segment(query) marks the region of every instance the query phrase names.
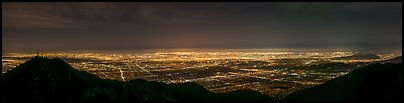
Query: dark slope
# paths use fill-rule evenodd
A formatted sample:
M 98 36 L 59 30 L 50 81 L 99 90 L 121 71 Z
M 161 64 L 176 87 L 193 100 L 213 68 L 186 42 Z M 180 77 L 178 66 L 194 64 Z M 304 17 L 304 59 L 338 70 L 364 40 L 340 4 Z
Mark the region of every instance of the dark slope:
M 352 101 L 392 101 L 401 100 L 402 97 L 404 97 L 403 92 L 403 74 L 402 63 L 396 64 L 389 64 L 372 64 L 360 69 L 357 69 L 343 76 L 326 82 L 326 83 L 307 89 L 293 93 L 284 98 L 285 101 Z
M 90 90 L 93 88 L 118 88 L 122 84 L 118 81 L 108 80 L 103 80 L 96 76 L 86 72 L 74 70 L 71 66 L 60 59 L 51 59 L 40 57 L 35 57 L 11 70 L 3 76 L 2 91 L 4 91 L 1 99 L 4 100 L 18 101 L 19 100 L 56 100 L 65 101 L 78 100 L 85 99 L 86 95 L 82 95 L 88 90 Z M 108 97 L 103 99 L 109 99 Z
M 251 91 L 239 91 L 228 93 L 213 93 L 208 91 L 204 88 L 196 83 L 172 84 L 167 84 L 156 82 L 141 80 L 133 80 L 126 82 L 122 82 L 114 80 L 110 80 L 102 79 L 96 76 L 86 72 L 76 70 L 62 60 L 60 59 L 51 59 L 40 57 L 35 57 L 30 60 L 7 72 L 3 77 L 2 90 L 3 94 L 0 99 L 3 101 L 30 101 L 34 100 L 51 101 L 132 101 L 170 101 L 187 100 L 191 101 L 212 100 L 261 100 L 274 101 L 274 98 Z
M 147 100 L 160 100 L 164 99 L 169 100 L 175 100 L 198 101 L 234 101 L 238 100 L 247 101 L 274 101 L 275 99 L 271 97 L 255 92 L 251 91 L 236 91 L 228 93 L 215 93 L 208 91 L 202 86 L 196 83 L 190 82 L 191 83 L 173 84 L 166 84 L 158 82 L 142 80 L 140 79 L 135 79 L 137 80 L 132 80 L 126 83 L 125 85 L 125 89 L 132 89 L 130 90 L 125 90 L 128 91 L 138 91 L 141 93 L 147 93 L 142 95 L 136 95 L 139 93 L 125 93 L 123 94 L 128 94 L 128 97 L 141 96 L 139 97 L 144 98 Z M 154 97 L 156 96 L 166 96 L 162 98 L 158 97 Z M 155 94 L 146 94 L 148 93 L 157 93 Z M 148 91 L 154 91 L 152 92 L 146 92 Z M 135 90 L 138 89 L 140 90 Z M 170 98 L 165 98 L 168 97 Z

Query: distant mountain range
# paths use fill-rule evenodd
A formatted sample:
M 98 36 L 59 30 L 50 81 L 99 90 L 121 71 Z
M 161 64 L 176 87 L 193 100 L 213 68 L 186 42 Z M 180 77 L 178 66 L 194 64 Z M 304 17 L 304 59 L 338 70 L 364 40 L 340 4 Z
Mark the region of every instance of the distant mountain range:
M 359 60 L 374 59 L 379 59 L 380 57 L 378 55 L 369 53 L 357 53 L 359 54 L 350 55 L 352 56 L 341 57 L 333 58 L 333 60 Z
M 332 101 L 333 100 L 394 100 L 403 97 L 402 81 L 403 74 L 402 63 L 396 64 L 373 64 L 360 69 L 355 70 L 346 75 L 327 82 L 325 84 L 293 93 L 281 100 L 277 100 L 272 97 L 255 92 L 246 90 L 227 93 L 214 93 L 209 91 L 197 83 L 169 84 L 138 79 L 125 82 L 107 79 L 102 79 L 87 72 L 76 70 L 60 59 L 50 59 L 43 57 L 35 57 L 2 75 L 2 92 L 1 101 L 92 101 L 274 101 L 293 101 L 316 100 Z
M 398 56 L 400 57 L 396 57 L 388 60 L 382 61 L 382 63 L 398 63 L 402 62 L 402 56 Z

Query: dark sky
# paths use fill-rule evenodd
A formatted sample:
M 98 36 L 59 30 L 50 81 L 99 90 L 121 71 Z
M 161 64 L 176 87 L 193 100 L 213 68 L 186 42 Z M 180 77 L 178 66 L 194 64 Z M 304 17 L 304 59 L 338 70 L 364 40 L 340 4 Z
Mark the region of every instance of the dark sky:
M 97 49 L 101 50 L 157 48 L 279 48 L 300 47 L 304 48 L 315 47 L 370 47 L 401 46 L 402 40 L 402 3 L 353 3 L 280 3 L 7 3 L 2 3 L 2 52 L 19 51 L 52 50 L 84 50 Z

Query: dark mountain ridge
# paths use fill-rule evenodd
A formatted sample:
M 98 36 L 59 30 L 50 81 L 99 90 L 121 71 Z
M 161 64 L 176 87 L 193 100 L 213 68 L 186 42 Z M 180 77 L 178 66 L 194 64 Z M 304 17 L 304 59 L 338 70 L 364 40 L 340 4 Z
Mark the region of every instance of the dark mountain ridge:
M 300 91 L 295 92 L 290 94 L 283 99 L 286 101 L 400 101 L 403 96 L 404 98 L 403 85 L 403 72 L 402 63 L 395 64 L 391 63 L 382 64 L 378 63 L 374 63 L 376 64 L 371 64 L 362 68 L 357 69 L 345 75 L 326 82 L 324 84 L 320 85 Z

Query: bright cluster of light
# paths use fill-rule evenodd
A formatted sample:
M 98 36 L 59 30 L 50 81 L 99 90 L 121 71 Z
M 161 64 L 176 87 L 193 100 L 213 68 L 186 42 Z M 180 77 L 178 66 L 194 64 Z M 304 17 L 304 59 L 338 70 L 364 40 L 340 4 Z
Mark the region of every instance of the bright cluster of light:
M 334 58 L 351 56 L 360 52 L 352 51 L 277 51 L 253 50 L 241 50 L 239 51 L 170 51 L 136 52 L 87 52 L 81 53 L 77 52 L 71 53 L 40 53 L 40 55 L 50 58 L 61 58 L 65 60 L 76 69 L 89 72 L 104 78 L 126 81 L 139 78 L 143 79 L 168 83 L 173 83 L 196 82 L 213 92 L 228 92 L 243 89 L 251 89 L 269 95 L 284 95 L 300 88 L 317 85 L 336 77 L 342 76 L 354 68 L 349 68 L 345 71 L 327 72 L 321 72 L 310 70 L 310 68 L 300 70 L 295 68 L 307 67 L 324 63 L 336 62 L 349 63 L 368 63 L 387 60 L 401 55 L 401 51 L 397 52 L 392 52 L 378 53 L 379 59 L 344 59 L 340 60 Z M 3 73 L 26 61 L 31 57 L 38 55 L 32 54 L 10 53 L 2 56 L 3 69 Z M 289 88 L 277 88 L 286 86 Z M 264 83 L 270 81 L 271 83 Z

